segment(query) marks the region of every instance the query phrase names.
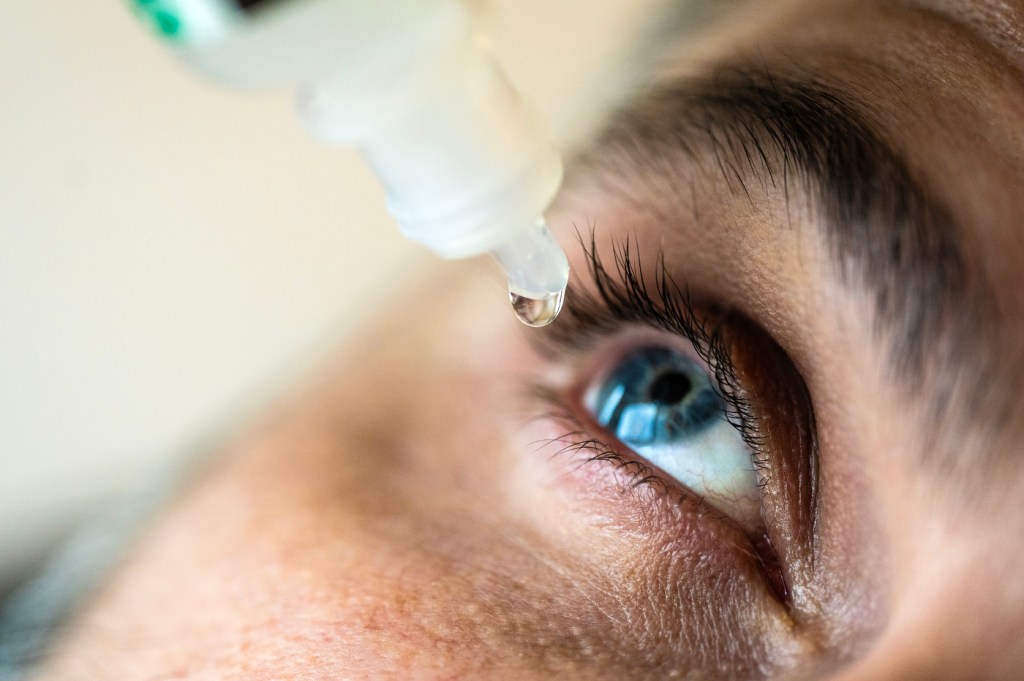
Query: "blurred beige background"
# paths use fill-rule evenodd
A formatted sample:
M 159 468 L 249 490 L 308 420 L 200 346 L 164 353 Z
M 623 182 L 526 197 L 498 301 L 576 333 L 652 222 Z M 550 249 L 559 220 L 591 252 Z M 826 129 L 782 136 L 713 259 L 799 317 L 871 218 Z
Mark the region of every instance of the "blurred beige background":
M 0 401 L 0 585 L 39 556 L 91 507 L 139 481 L 163 462 L 197 447 L 273 396 L 273 392 L 336 346 L 381 296 L 399 287 L 404 273 L 431 256 L 399 236 L 384 212 L 382 193 L 351 151 L 322 148 L 306 137 L 293 112 L 290 92 L 228 91 L 199 80 L 143 31 L 121 1 L 8 0 L 0 5 Z M 513 78 L 546 113 L 562 140 L 579 133 L 601 108 L 590 92 L 606 83 L 614 58 L 653 0 L 510 0 L 494 3 L 491 21 L 499 52 Z

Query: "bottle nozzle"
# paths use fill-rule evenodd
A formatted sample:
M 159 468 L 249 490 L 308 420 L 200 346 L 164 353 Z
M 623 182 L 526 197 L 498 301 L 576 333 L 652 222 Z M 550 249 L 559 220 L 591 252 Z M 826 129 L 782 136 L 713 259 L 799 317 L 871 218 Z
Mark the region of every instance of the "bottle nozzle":
M 389 207 L 404 234 L 446 258 L 473 257 L 490 250 L 506 272 L 511 303 L 518 318 L 530 326 L 543 326 L 553 321 L 560 311 L 568 278 L 568 260 L 543 220 L 530 224 L 550 203 L 563 179 L 560 155 L 535 111 L 519 96 L 476 29 L 464 3 L 453 0 L 389 0 L 385 2 L 282 2 L 280 10 L 255 12 L 256 0 L 179 0 L 151 3 L 136 1 L 145 14 L 191 63 L 213 76 L 240 83 L 305 81 L 298 109 L 313 134 L 328 142 L 354 144 L 386 186 Z
M 491 252 L 504 271 L 508 280 L 509 296 L 513 310 L 519 320 L 531 327 L 541 327 L 551 323 L 561 310 L 568 281 L 569 267 L 565 253 L 553 236 L 547 224 L 541 218 L 535 225 L 520 232 L 514 237 Z

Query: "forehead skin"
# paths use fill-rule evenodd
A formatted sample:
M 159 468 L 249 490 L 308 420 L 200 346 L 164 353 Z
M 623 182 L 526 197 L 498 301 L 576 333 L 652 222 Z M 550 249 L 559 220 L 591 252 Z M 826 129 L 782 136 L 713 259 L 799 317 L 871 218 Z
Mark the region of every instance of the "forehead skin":
M 1024 587 L 1017 574 L 1023 533 L 1020 410 L 998 437 L 965 429 L 944 439 L 944 447 L 961 450 L 961 469 L 926 475 L 920 461 L 925 424 L 910 417 L 912 398 L 893 389 L 859 319 L 868 313 L 862 294 L 828 282 L 810 225 L 788 235 L 752 224 L 764 216 L 710 183 L 700 187 L 721 202 L 722 231 L 710 237 L 693 231 L 670 232 L 662 218 L 673 210 L 653 182 L 631 187 L 629 203 L 592 175 L 579 178 L 551 220 L 567 231 L 575 219 L 599 214 L 607 231 L 646 230 L 667 244 L 689 242 L 680 261 L 697 278 L 731 283 L 714 292 L 743 306 L 791 353 L 815 396 L 824 447 L 850 455 L 829 464 L 837 503 L 827 522 L 837 528 L 830 595 L 846 612 L 835 615 L 843 630 L 787 639 L 786 623 L 742 578 L 729 585 L 759 618 L 740 614 L 724 625 L 733 636 L 710 641 L 697 630 L 713 604 L 694 596 L 681 612 L 659 602 L 650 586 L 658 577 L 695 585 L 690 595 L 713 591 L 718 571 L 658 567 L 606 522 L 597 533 L 548 489 L 551 475 L 543 466 L 524 467 L 510 385 L 537 361 L 477 271 L 439 279 L 319 374 L 318 381 L 229 448 L 216 467 L 170 508 L 70 627 L 38 679 L 211 678 L 657 678 L 681 649 L 698 661 L 707 646 L 777 663 L 807 659 L 804 676 L 821 678 L 844 663 L 843 680 L 1012 678 L 1024 668 Z M 891 142 L 930 189 L 944 198 L 997 297 L 992 353 L 1007 363 L 1011 383 L 1024 336 L 1024 216 L 1020 3 L 895 2 L 790 0 L 752 3 L 741 19 L 725 20 L 700 41 L 678 47 L 662 77 L 675 79 L 722 60 L 794 65 L 858 93 Z M 980 441 L 998 450 L 999 470 L 972 471 L 970 454 Z M 744 649 L 744 632 L 754 626 L 779 650 Z M 743 247 L 765 255 L 746 264 L 731 261 Z M 969 491 L 953 494 L 951 477 L 971 478 Z M 705 542 L 703 529 L 685 535 Z
M 773 12 L 765 11 L 765 3 L 734 1 L 736 13 L 707 33 L 708 37 L 669 47 L 656 80 L 669 82 L 711 69 L 716 62 L 742 63 L 756 68 L 804 71 L 807 80 L 821 78 L 858 102 L 923 183 L 942 199 L 966 232 L 967 242 L 992 283 L 1001 322 L 1013 327 L 1009 337 L 1018 338 L 1024 313 L 1024 289 L 1019 284 L 1019 264 L 1024 252 L 1024 230 L 1020 229 L 1021 197 L 1008 189 L 1024 179 L 1024 130 L 1020 115 L 1024 101 L 1024 3 L 989 0 L 970 2 L 942 1 L 784 0 L 772 3 Z

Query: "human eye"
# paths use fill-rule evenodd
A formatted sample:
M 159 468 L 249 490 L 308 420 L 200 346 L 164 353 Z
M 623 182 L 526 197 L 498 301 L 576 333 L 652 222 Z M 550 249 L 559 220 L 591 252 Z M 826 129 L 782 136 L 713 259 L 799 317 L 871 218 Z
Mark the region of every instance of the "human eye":
M 729 419 L 726 402 L 710 370 L 695 352 L 670 338 L 633 343 L 612 359 L 610 368 L 586 389 L 583 404 L 590 416 L 601 429 L 657 469 L 746 527 L 754 527 L 759 519 L 760 495 L 752 452 L 737 426 Z
M 630 489 L 651 488 L 659 500 L 669 499 L 678 513 L 658 526 L 663 529 L 695 515 L 715 527 L 708 551 L 731 554 L 737 566 L 750 557 L 772 593 L 785 603 L 798 571 L 788 568 L 810 555 L 816 500 L 816 443 L 813 407 L 804 381 L 782 348 L 741 310 L 715 303 L 713 296 L 695 293 L 673 280 L 661 254 L 654 257 L 652 267 L 645 267 L 636 242 L 616 245 L 608 267 L 593 242 L 585 249 L 593 285 L 590 289 L 571 291 L 567 318 L 536 343 L 544 355 L 570 367 L 563 384 L 541 390 L 566 430 L 557 438 L 559 451 L 581 468 L 593 464 L 611 466 L 621 483 Z M 653 499 L 634 495 L 629 503 L 643 505 Z

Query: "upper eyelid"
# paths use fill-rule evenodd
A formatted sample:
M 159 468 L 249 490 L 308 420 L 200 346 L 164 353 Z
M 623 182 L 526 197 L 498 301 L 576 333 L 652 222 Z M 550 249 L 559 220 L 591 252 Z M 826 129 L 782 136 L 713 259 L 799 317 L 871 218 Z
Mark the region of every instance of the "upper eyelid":
M 662 253 L 656 257 L 653 291 L 646 277 L 638 243 L 628 237 L 612 245 L 615 272 L 610 272 L 598 252 L 595 233 L 592 229 L 588 243 L 580 234 L 578 238 L 594 293 L 574 282 L 570 285 L 561 319 L 540 334 L 531 334 L 530 340 L 542 354 L 560 356 L 567 350 L 578 352 L 596 338 L 602 338 L 627 323 L 637 323 L 679 335 L 693 342 L 695 346 L 708 346 L 710 339 L 709 330 L 694 311 L 689 290 L 679 286 L 666 268 Z
M 926 423 L 953 421 L 945 400 L 929 399 L 943 391 L 923 389 L 925 382 L 940 386 L 954 375 L 979 377 L 963 387 L 979 402 L 982 395 L 1016 395 L 1016 389 L 994 389 L 990 376 L 1011 376 L 1015 373 L 993 369 L 1008 354 L 999 342 L 998 290 L 969 241 L 972 231 L 950 202 L 955 192 L 942 193 L 943 177 L 933 176 L 898 132 L 900 127 L 872 102 L 888 95 L 877 90 L 879 70 L 847 73 L 803 65 L 775 55 L 752 61 L 743 57 L 661 84 L 635 101 L 610 123 L 586 159 L 583 173 L 599 178 L 641 178 L 600 184 L 633 200 L 645 177 L 657 176 L 659 184 L 675 187 L 694 182 L 692 168 L 715 183 L 724 182 L 731 195 L 751 201 L 758 184 L 782 196 L 788 206 L 792 195 L 810 202 L 821 219 L 769 221 L 770 230 L 800 228 L 801 238 L 821 246 L 825 258 L 815 274 L 823 281 L 851 288 L 865 305 L 859 312 L 887 333 L 877 335 L 871 349 L 887 362 L 890 380 L 904 389 L 907 398 L 923 402 Z M 944 460 L 952 451 L 932 451 L 929 461 Z M 962 427 L 986 429 L 976 422 L 958 424 Z M 1003 422 L 990 422 L 989 431 L 998 431 Z M 997 411 L 975 412 L 974 421 Z

